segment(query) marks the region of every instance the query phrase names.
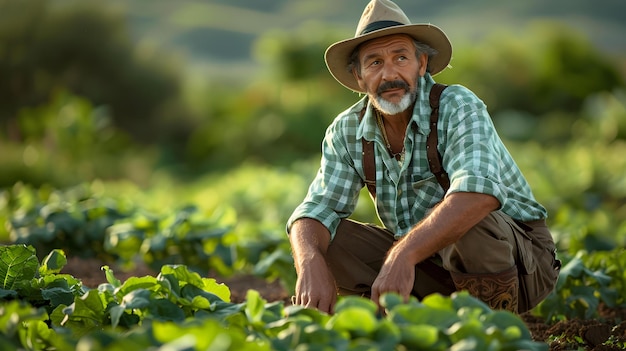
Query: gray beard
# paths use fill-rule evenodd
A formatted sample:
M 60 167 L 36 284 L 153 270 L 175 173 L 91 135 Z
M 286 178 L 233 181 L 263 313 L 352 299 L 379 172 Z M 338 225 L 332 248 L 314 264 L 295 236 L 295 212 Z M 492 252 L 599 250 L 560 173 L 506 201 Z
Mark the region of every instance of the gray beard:
M 386 100 L 378 95 L 373 102 L 372 102 L 374 106 L 385 115 L 394 115 L 398 114 L 407 110 L 415 100 L 415 98 L 412 93 L 407 92 L 398 103 L 394 103 Z

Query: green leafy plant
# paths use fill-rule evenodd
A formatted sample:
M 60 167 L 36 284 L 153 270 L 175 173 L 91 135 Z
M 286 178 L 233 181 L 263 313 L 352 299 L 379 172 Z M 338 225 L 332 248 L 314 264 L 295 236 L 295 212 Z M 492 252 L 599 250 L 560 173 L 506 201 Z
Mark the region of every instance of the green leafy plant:
M 571 258 L 561 269 L 555 290 L 534 309 L 534 313 L 543 316 L 550 321 L 577 318 L 587 319 L 597 316 L 599 307 L 602 302 L 609 307 L 624 306 L 625 302 L 623 292 L 626 285 L 626 275 L 624 271 L 626 267 L 626 251 L 622 249 L 611 251 L 601 251 L 590 253 L 580 251 L 576 256 Z
M 106 230 L 118 220 L 129 217 L 135 209 L 129 207 L 120 200 L 95 196 L 87 183 L 63 190 L 58 190 L 47 186 L 35 188 L 25 184 L 17 184 L 6 193 L 8 206 L 11 211 L 8 221 L 10 232 L 10 237 L 13 243 L 20 244 L 33 245 L 38 252 L 48 252 L 55 249 L 61 249 L 74 256 L 81 257 L 91 257 L 112 258 L 115 254 L 104 251 L 103 244 Z
M 7 199 L 6 209 L 12 244 L 33 245 L 37 252 L 48 252 L 57 248 L 77 257 L 96 257 L 109 261 L 117 261 L 124 267 L 131 267 L 139 259 L 155 270 L 166 264 L 184 264 L 194 271 L 203 272 L 213 271 L 225 276 L 243 272 L 271 279 L 283 278 L 287 285 L 293 284 L 295 277 L 289 246 L 284 233 L 252 226 L 249 221 L 242 223 L 230 206 L 221 206 L 210 212 L 193 205 L 182 206 L 179 210 L 166 208 L 163 214 L 150 211 L 122 198 L 115 199 L 94 193 L 90 184 L 84 184 L 63 190 L 44 187 L 37 189 L 20 183 L 4 193 Z
M 124 282 L 119 281 L 108 267 L 103 267 L 108 282 L 95 289 L 84 289 L 76 279 L 57 273 L 64 263 L 64 254 L 60 251 L 51 252 L 39 265 L 33 248 L 22 245 L 4 246 L 0 270 L 6 283 L 2 288 L 8 298 L 0 302 L 1 316 L 11 315 L 1 327 L 0 344 L 8 349 L 24 347 L 35 350 L 55 349 L 66 350 L 87 347 L 91 350 L 114 350 L 125 346 L 140 349 L 163 347 L 196 350 L 212 349 L 233 350 L 264 350 L 323 349 L 330 347 L 340 350 L 369 349 L 396 349 L 445 350 L 450 349 L 547 350 L 547 345 L 532 341 L 530 334 L 518 316 L 505 311 L 492 311 L 483 303 L 464 292 L 450 296 L 432 295 L 419 302 L 414 298 L 405 304 L 397 294 L 387 294 L 381 299 L 384 313 L 369 299 L 358 297 L 340 298 L 333 316 L 299 306 L 284 306 L 282 302 L 268 303 L 255 290 L 248 290 L 245 303 L 235 304 L 230 302 L 230 291 L 228 287 L 190 271 L 186 266 L 164 265 L 158 276 L 130 277 Z M 48 292 L 59 284 L 59 280 L 67 280 L 66 285 L 79 287 L 70 292 L 71 299 L 57 298 Z
M 69 275 L 58 273 L 66 262 L 65 254 L 60 250 L 55 250 L 46 256 L 40 266 L 35 250 L 32 246 L 18 245 L 0 247 L 0 295 L 1 299 L 19 299 L 37 307 L 44 307 L 48 312 L 61 303 L 71 303 L 75 297 L 87 292 L 80 281 Z
M 207 271 L 211 269 L 217 269 L 226 274 L 230 274 L 233 266 L 235 253 L 232 246 L 227 243 L 235 217 L 233 212 L 227 210 L 209 217 L 203 213 L 195 206 L 187 206 L 171 215 L 163 216 L 158 216 L 145 213 L 139 211 L 127 219 L 111 226 L 104 237 L 104 247 L 105 251 L 117 254 L 123 261 L 130 262 L 138 258 L 157 269 L 164 264 L 184 264 L 198 270 Z

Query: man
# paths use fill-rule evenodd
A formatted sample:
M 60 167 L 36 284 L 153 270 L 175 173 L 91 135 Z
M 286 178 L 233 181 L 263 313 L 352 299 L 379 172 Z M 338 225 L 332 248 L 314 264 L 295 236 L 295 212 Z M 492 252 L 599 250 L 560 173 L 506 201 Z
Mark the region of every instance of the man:
M 447 87 L 439 97 L 438 124 L 430 125 L 431 106 L 428 98 L 435 83 L 431 77 L 449 66 L 452 48 L 447 36 L 438 28 L 429 24 L 412 24 L 400 8 L 390 0 L 373 0 L 367 5 L 359 22 L 355 37 L 331 45 L 326 52 L 325 59 L 330 72 L 341 84 L 354 91 L 366 94 L 365 98 L 339 115 L 328 128 L 323 142 L 321 167 L 304 200 L 294 211 L 287 225 L 298 277 L 295 289 L 295 303 L 332 313 L 338 294 L 357 294 L 371 297 L 377 304 L 382 293 L 397 292 L 406 299 L 411 295 L 421 298 L 432 293 L 449 294 L 457 290 L 466 290 L 492 307 L 521 313 L 533 307 L 550 293 L 556 282 L 560 265 L 556 259 L 554 242 L 545 224 L 546 211 L 535 199 L 524 177 L 497 135 L 484 104 L 470 90 L 458 85 Z M 347 219 L 354 209 L 360 191 L 367 183 L 384 228 L 360 223 Z M 427 143 L 432 126 L 441 165 L 449 178 L 449 190 L 431 170 Z M 375 180 L 368 178 L 367 167 L 375 167 Z M 373 158 L 364 155 L 373 143 Z

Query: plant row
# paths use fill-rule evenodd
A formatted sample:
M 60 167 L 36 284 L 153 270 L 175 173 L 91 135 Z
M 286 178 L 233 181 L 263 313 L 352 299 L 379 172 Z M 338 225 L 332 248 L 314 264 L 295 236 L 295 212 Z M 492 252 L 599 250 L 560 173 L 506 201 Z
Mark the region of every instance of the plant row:
M 269 279 L 279 279 L 288 290 L 292 290 L 296 278 L 287 238 L 284 234 L 263 230 L 261 225 L 256 226 L 240 219 L 231 207 L 209 212 L 200 210 L 197 206 L 184 206 L 176 211 L 160 215 L 147 211 L 131 202 L 95 195 L 83 186 L 61 191 L 43 187 L 38 189 L 17 184 L 12 190 L 4 192 L 5 214 L 11 243 L 33 245 L 38 253 L 60 249 L 72 256 L 99 257 L 107 261 L 116 260 L 123 267 L 128 267 L 138 260 L 144 262 L 155 271 L 168 264 L 181 264 L 204 276 L 209 272 L 215 272 L 224 277 L 239 273 L 246 273 Z M 621 292 L 626 291 L 626 250 L 617 248 L 611 250 L 579 251 L 574 254 L 560 252 L 559 257 L 564 263 L 556 289 L 533 312 L 551 321 L 573 318 L 591 318 L 597 314 L 597 308 L 601 303 L 611 307 L 626 305 L 625 295 Z
M 288 244 L 284 234 L 251 234 L 254 230 L 240 224 L 233 209 L 225 206 L 210 213 L 200 210 L 197 206 L 187 205 L 164 215 L 148 211 L 133 203 L 119 199 L 96 196 L 83 185 L 61 191 L 44 187 L 37 189 L 19 183 L 12 189 L 4 191 L 5 213 L 10 243 L 32 245 L 39 252 L 48 252 L 59 248 L 73 257 L 94 257 L 117 262 L 120 266 L 129 268 L 139 260 L 157 272 L 165 264 L 184 264 L 194 271 L 205 273 L 212 271 L 226 277 L 238 272 L 247 272 L 270 279 L 281 277 L 287 285 L 296 280 Z
M 372 350 L 376 349 L 405 350 L 415 349 L 426 350 L 468 349 L 495 350 L 547 350 L 547 345 L 532 340 L 529 332 L 519 317 L 507 311 L 493 311 L 480 301 L 462 292 L 449 297 L 433 294 L 419 303 L 415 298 L 405 303 L 398 295 L 388 294 L 381 299 L 382 312 L 369 298 L 349 297 L 340 300 L 333 315 L 297 306 L 286 306 L 281 302 L 268 303 L 254 290 L 248 290 L 246 303 L 232 304 L 228 287 L 212 279 L 204 278 L 181 265 L 164 265 L 157 276 L 132 277 L 124 282 L 119 281 L 108 267 L 103 267 L 108 282 L 95 289 L 87 289 L 74 277 L 59 273 L 67 261 L 63 251 L 54 250 L 39 263 L 34 248 L 22 245 L 0 247 L 0 298 L 0 345 L 2 349 L 57 350 L 87 349 L 92 350 L 153 349 L 170 350 Z

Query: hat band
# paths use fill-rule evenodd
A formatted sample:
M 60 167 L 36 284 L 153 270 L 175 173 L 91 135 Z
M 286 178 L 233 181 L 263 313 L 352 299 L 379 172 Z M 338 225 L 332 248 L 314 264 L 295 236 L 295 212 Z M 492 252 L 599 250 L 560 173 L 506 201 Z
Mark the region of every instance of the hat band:
M 373 22 L 369 24 L 361 31 L 360 35 L 362 35 L 375 31 L 385 28 L 390 27 L 396 26 L 403 25 L 402 23 L 394 21 L 376 21 L 378 22 Z

